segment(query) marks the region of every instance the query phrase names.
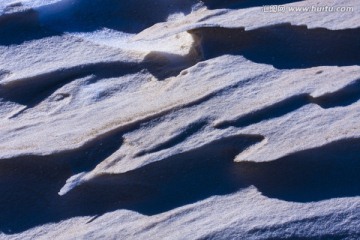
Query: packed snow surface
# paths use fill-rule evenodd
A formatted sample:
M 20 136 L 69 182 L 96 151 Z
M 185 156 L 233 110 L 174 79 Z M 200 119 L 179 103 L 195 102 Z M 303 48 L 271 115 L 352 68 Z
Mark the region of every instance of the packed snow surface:
M 270 14 L 264 7 L 270 1 L 256 0 L 42 0 L 0 0 L 0 239 L 360 239 L 360 9 L 358 0 L 277 0 L 270 3 L 284 7 L 285 11 Z M 319 7 L 309 11 L 289 11 L 294 7 Z M 346 11 L 325 11 L 315 10 L 326 6 Z

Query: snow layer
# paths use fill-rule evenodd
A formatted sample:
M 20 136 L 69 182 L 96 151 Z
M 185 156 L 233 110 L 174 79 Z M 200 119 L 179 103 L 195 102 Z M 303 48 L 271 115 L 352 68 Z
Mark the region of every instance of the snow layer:
M 0 238 L 7 239 L 155 239 L 290 239 L 303 238 L 326 239 L 360 239 L 360 177 L 360 122 L 360 10 L 356 0 L 326 1 L 273 1 L 286 6 L 353 6 L 353 12 L 306 12 L 264 13 L 262 7 L 266 1 L 164 1 L 67 0 L 51 1 L 0 1 Z

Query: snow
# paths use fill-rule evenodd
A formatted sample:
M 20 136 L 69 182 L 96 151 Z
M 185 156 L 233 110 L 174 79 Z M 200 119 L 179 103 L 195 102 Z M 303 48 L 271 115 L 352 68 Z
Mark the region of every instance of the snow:
M 0 1 L 0 195 L 0 239 L 7 239 L 154 239 L 272 239 L 287 238 L 360 239 L 359 185 L 360 113 L 360 9 L 345 13 L 315 12 L 291 13 L 266 13 L 262 11 L 263 1 L 166 1 L 64 0 L 40 1 Z M 294 6 L 326 4 L 337 6 L 358 6 L 356 0 L 326 1 L 313 0 L 303 1 L 280 0 L 273 3 Z

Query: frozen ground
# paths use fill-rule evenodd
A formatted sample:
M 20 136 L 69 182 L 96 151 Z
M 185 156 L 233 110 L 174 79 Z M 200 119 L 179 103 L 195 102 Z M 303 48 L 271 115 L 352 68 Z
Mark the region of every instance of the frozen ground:
M 268 13 L 262 10 L 267 1 L 255 0 L 171 0 L 61 0 L 15 1 L 0 0 L 0 239 L 260 239 L 360 239 L 360 9 L 358 0 L 309 0 L 305 1 L 277 0 L 272 2 L 286 7 L 315 6 L 354 7 L 352 12 L 317 12 L 313 11 Z

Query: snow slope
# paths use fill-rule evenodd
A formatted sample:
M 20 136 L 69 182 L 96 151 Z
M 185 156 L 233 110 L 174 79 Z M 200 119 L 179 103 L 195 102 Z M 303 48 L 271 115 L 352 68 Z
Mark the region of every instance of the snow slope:
M 360 239 L 360 122 L 360 8 L 357 0 L 302 1 L 278 0 L 272 4 L 284 4 L 285 8 L 300 6 L 353 6 L 353 12 L 291 12 L 267 13 L 262 10 L 267 1 L 169 0 L 152 1 L 78 0 L 0 1 L 0 239 L 9 239 L 234 239 Z

